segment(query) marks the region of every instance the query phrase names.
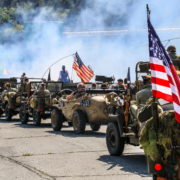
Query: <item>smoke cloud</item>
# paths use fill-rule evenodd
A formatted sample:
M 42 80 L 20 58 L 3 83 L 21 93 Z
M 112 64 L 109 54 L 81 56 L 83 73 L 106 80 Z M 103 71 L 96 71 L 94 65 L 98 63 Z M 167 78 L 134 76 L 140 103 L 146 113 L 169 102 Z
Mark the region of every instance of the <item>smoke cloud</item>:
M 148 3 L 151 10 L 151 21 L 155 28 L 170 28 L 172 29 L 160 30 L 157 31 L 161 40 L 170 39 L 176 37 L 180 37 L 180 30 L 172 28 L 180 28 L 180 21 L 179 12 L 180 8 L 178 0 L 167 1 L 159 0 L 151 0 L 145 2 L 141 0 L 93 0 L 85 3 L 84 8 L 76 16 L 65 18 L 61 20 L 57 20 L 56 16 L 51 8 L 47 7 L 41 8 L 38 13 L 25 11 L 21 8 L 18 12 L 23 16 L 22 21 L 25 27 L 23 32 L 9 36 L 9 43 L 0 43 L 0 77 L 5 77 L 20 76 L 24 71 L 30 77 L 42 77 L 46 69 L 55 61 L 65 56 L 73 54 L 77 51 L 85 64 L 90 65 L 97 75 L 115 76 L 117 78 L 125 78 L 126 76 L 128 67 L 130 67 L 132 79 L 136 76 L 134 72 L 135 64 L 139 61 L 149 61 L 146 16 L 146 3 Z M 72 74 L 72 69 L 73 57 L 69 57 L 51 68 L 51 75 L 53 80 L 57 80 L 62 65 L 65 65 L 70 75 L 75 81 L 80 81 L 74 71 Z M 180 55 L 180 40 L 175 40 L 168 43 L 176 46 L 177 51 Z M 0 30 L 6 32 L 8 38 L 8 27 L 3 26 Z M 168 42 L 164 42 L 165 47 Z

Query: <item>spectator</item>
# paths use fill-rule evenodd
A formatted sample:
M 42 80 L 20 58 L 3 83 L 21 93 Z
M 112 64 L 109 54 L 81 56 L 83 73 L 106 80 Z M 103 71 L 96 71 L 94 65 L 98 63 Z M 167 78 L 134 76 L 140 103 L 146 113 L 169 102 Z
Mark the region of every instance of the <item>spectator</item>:
M 60 72 L 58 81 L 59 80 L 61 82 L 67 83 L 70 82 L 69 74 L 68 73 L 65 68 L 65 64 L 64 66 L 63 64 L 62 69 Z

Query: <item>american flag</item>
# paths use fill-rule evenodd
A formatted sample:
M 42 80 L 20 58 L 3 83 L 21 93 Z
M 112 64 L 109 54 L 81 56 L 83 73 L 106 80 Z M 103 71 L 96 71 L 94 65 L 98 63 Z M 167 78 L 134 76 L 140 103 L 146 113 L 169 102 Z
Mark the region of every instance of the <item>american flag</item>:
M 148 27 L 149 45 L 150 63 L 152 88 L 152 93 L 154 97 L 161 98 L 167 101 L 172 102 L 174 107 L 176 121 L 180 123 L 180 80 L 178 76 L 175 68 L 172 62 L 172 61 L 168 55 L 159 38 L 150 21 L 149 15 L 148 17 Z
M 76 72 L 78 76 L 81 80 L 81 81 L 85 83 L 85 82 L 89 82 L 92 78 L 94 75 L 94 73 L 91 68 L 86 66 L 82 61 L 80 57 L 77 52 L 76 52 L 74 56 L 74 59 L 73 68 Z

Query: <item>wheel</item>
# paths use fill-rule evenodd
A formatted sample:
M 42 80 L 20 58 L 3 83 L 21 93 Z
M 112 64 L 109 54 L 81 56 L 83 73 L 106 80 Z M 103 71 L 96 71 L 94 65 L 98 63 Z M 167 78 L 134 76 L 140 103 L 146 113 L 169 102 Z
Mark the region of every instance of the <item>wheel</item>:
M 53 109 L 51 113 L 51 125 L 54 131 L 60 131 L 62 127 L 64 120 L 62 112 L 56 109 Z
M 93 131 L 98 131 L 99 130 L 101 125 L 96 123 L 90 123 L 90 126 Z
M 27 114 L 26 107 L 24 106 L 22 106 L 20 110 L 19 116 L 20 116 L 21 123 L 23 124 L 27 124 L 29 117 L 28 112 Z
M 40 126 L 41 122 L 41 117 L 40 112 L 39 112 L 36 110 L 34 110 L 33 113 L 33 122 L 35 125 L 36 126 Z
M 1 107 L 0 109 L 0 118 L 2 116 L 4 112 L 3 111 Z
M 6 119 L 7 121 L 11 121 L 12 119 L 13 114 L 13 110 L 12 109 L 8 109 L 8 107 L 5 111 Z
M 114 156 L 121 155 L 122 155 L 124 148 L 125 142 L 124 138 L 120 137 L 120 136 L 117 124 L 115 123 L 109 123 L 107 127 L 106 134 L 106 143 L 108 150 L 111 156 L 112 155 L 116 155 Z
M 85 131 L 87 117 L 85 113 L 81 110 L 77 110 L 75 111 L 74 111 L 72 119 L 73 125 L 74 130 L 76 134 L 84 133 Z

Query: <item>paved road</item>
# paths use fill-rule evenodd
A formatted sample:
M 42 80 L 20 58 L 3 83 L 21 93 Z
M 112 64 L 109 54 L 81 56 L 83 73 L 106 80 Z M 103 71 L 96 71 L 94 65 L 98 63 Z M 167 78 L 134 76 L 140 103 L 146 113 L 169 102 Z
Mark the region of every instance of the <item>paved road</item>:
M 118 179 L 127 180 L 148 180 L 152 179 L 147 173 L 146 163 L 142 151 L 138 147 L 126 146 L 124 156 L 120 157 L 111 157 L 108 153 L 105 142 L 105 134 L 106 126 L 102 126 L 99 132 L 92 132 L 87 125 L 87 132 L 83 135 L 74 135 L 72 127 L 65 126 L 61 132 L 56 133 L 52 131 L 48 120 L 44 122 L 41 127 L 34 127 L 31 122 L 27 125 L 21 125 L 17 118 L 9 123 L 2 119 L 0 121 L 0 180 L 40 180 L 44 179 L 53 180 L 59 180 L 63 179 L 72 180 L 70 179 L 79 180 L 114 180 Z

